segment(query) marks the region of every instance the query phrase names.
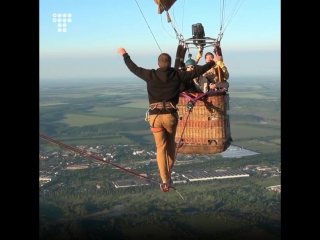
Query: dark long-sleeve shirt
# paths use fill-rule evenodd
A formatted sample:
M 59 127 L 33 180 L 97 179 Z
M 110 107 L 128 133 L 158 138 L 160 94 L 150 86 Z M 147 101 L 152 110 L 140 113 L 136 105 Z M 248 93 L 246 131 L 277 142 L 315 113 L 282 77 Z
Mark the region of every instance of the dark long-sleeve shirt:
M 215 65 L 215 62 L 211 62 L 199 67 L 192 71 L 186 71 L 184 72 L 178 71 L 171 67 L 164 67 L 156 69 L 145 69 L 136 65 L 131 59 L 128 53 L 123 54 L 125 63 L 131 72 L 143 80 L 147 82 L 147 88 L 149 104 L 160 102 L 170 102 L 174 105 L 178 104 L 179 99 L 180 87 L 181 82 L 185 82 L 190 80 L 203 74 Z

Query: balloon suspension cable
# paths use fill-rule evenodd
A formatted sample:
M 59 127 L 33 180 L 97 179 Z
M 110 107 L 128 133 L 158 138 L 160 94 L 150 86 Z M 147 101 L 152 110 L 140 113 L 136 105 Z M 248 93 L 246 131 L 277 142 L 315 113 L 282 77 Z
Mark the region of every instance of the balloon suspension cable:
M 222 4 L 220 6 L 220 11 L 221 15 L 220 17 L 221 25 L 217 40 L 217 44 L 220 44 L 220 42 L 223 36 L 224 31 L 225 31 L 240 8 L 244 1 L 245 0 L 237 0 L 236 5 L 235 3 L 230 13 L 227 17 L 225 16 L 226 6 L 226 0 L 221 0 Z
M 176 37 L 180 42 L 184 42 L 184 39 L 182 34 L 179 34 L 174 25 L 171 23 L 172 26 L 175 32 L 176 36 Z
M 162 51 L 153 33 L 144 15 L 137 1 L 138 0 L 135 0 L 136 3 L 145 21 L 154 39 L 161 53 L 162 53 Z
M 222 27 L 220 29 L 220 33 L 219 31 L 218 36 L 216 40 L 216 44 L 220 45 L 220 42 L 223 36 Z

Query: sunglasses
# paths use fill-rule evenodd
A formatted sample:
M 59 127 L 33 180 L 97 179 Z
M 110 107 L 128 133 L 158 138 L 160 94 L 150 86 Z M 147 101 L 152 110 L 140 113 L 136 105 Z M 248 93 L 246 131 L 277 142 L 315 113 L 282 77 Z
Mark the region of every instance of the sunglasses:
M 187 69 L 191 68 L 192 69 L 195 67 L 193 66 L 187 66 Z

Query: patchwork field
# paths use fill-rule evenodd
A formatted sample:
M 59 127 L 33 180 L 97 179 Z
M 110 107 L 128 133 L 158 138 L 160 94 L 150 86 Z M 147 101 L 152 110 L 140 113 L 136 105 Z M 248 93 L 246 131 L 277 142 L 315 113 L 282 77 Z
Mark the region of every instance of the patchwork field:
M 118 118 L 104 117 L 83 115 L 73 114 L 66 114 L 63 116 L 66 118 L 58 122 L 65 123 L 70 126 L 79 126 L 92 125 L 110 122 L 118 120 Z
M 122 86 L 99 81 L 86 83 L 66 82 L 61 83 L 51 82 L 40 83 L 40 132 L 47 134 L 52 137 L 59 137 L 71 143 L 93 143 L 97 144 L 101 141 L 105 144 L 113 142 L 133 143 L 138 140 L 140 143 L 153 144 L 153 137 L 149 130 L 149 124 L 144 120 L 148 107 L 147 94 L 144 82 L 137 81 L 123 80 Z M 231 133 L 234 145 L 241 145 L 252 151 L 273 151 L 280 148 L 281 144 L 280 138 L 281 116 L 280 82 L 265 81 L 263 84 L 258 81 L 244 82 L 230 81 L 229 100 L 230 109 L 228 113 L 230 117 Z M 251 143 L 252 139 L 268 137 L 268 144 L 260 142 Z M 60 132 L 70 133 L 61 135 Z

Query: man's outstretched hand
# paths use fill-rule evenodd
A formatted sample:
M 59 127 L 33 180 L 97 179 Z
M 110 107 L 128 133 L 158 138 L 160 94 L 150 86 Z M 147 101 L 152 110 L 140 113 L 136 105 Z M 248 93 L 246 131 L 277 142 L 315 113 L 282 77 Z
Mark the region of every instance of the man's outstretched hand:
M 126 53 L 127 53 L 125 49 L 121 47 L 119 48 L 118 49 L 118 53 L 122 55 Z

